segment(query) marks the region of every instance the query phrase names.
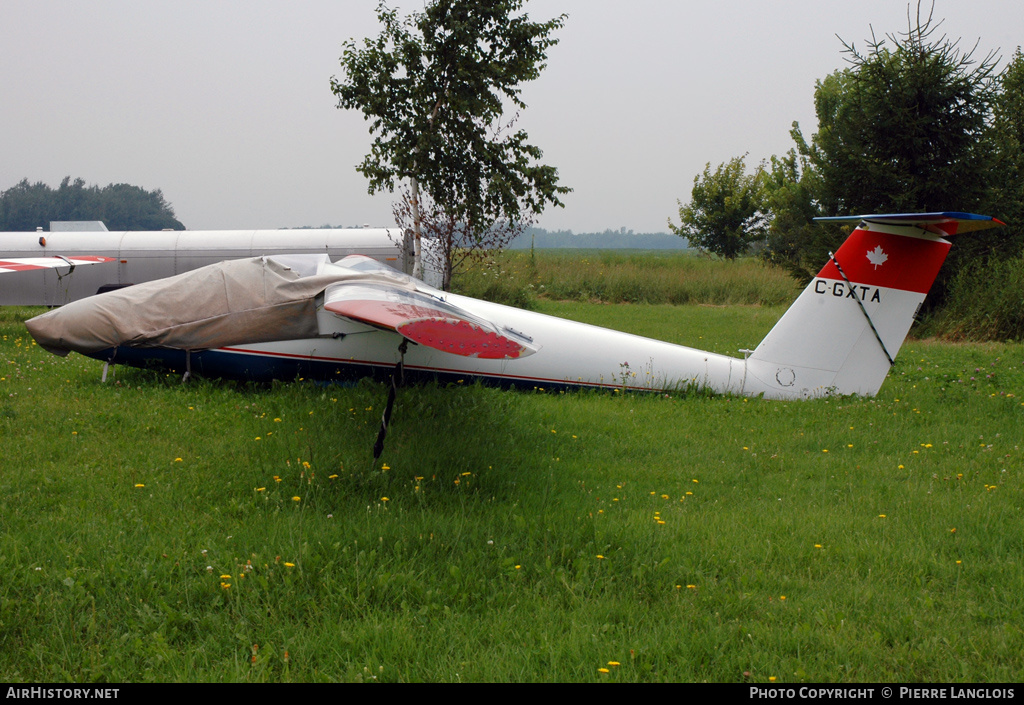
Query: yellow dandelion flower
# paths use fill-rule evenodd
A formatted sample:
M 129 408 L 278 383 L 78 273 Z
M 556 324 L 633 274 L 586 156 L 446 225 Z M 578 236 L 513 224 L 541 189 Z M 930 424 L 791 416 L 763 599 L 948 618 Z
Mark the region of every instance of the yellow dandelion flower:
M 388 464 L 383 464 L 382 467 L 382 471 L 385 471 L 390 470 L 390 466 L 386 465 Z
M 226 590 L 230 588 L 231 587 L 231 583 L 221 582 L 220 585 L 222 589 Z
M 180 457 L 176 457 L 174 460 L 174 462 L 183 462 L 183 459 Z
M 609 661 L 608 666 L 614 667 L 621 666 L 620 662 L 614 661 Z
M 233 577 L 229 574 L 225 574 L 220 576 L 220 579 L 225 580 L 230 579 Z
M 301 501 L 301 497 L 299 496 L 293 496 L 291 500 L 297 502 Z
M 295 564 L 294 563 L 286 562 L 284 564 L 285 567 L 291 568 L 295 567 Z
M 598 559 L 604 559 L 605 557 L 603 555 L 599 554 L 595 557 Z
M 262 437 L 258 436 L 253 439 L 256 441 L 260 441 Z
M 521 569 L 521 565 L 518 565 L 518 564 L 513 567 L 517 570 L 519 570 Z
M 785 595 L 781 595 L 780 598 L 781 601 L 785 601 L 787 599 Z
M 261 492 L 265 491 L 266 488 L 264 487 L 260 487 L 255 489 L 256 492 Z
M 822 548 L 822 545 L 820 544 L 814 544 L 814 547 L 817 548 Z
M 770 676 L 769 679 L 770 682 L 774 682 L 776 681 L 776 677 L 774 676 Z
M 381 501 L 385 502 L 389 501 L 389 498 L 385 496 L 383 496 L 382 498 L 381 496 Z
M 140 483 L 134 485 L 135 488 L 144 488 L 145 486 L 144 484 Z
M 886 515 L 884 514 L 879 514 L 878 517 L 881 518 L 886 518 Z
M 599 672 L 605 674 L 610 673 L 610 670 L 607 668 L 602 667 L 602 668 L 597 669 L 598 671 Z
M 328 479 L 334 479 L 338 478 L 338 476 L 337 474 L 333 474 L 328 476 Z

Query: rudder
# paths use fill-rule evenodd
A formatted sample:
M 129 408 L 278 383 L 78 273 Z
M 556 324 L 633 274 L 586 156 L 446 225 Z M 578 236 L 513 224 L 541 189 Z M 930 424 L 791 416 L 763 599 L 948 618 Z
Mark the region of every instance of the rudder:
M 994 218 L 962 213 L 876 215 L 817 219 L 823 221 L 860 223 L 747 360 L 746 393 L 761 393 L 774 398 L 802 398 L 831 394 L 859 394 L 871 396 L 877 393 L 947 255 L 951 243 L 944 236 L 1004 225 Z

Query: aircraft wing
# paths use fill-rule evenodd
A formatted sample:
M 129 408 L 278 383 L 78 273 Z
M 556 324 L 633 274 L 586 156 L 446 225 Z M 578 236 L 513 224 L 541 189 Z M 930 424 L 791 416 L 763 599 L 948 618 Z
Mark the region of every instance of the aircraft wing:
M 73 270 L 76 266 L 96 264 L 115 261 L 114 257 L 90 256 L 76 256 L 72 257 L 54 256 L 0 259 L 0 274 L 15 272 L 68 266 Z
M 483 359 L 518 359 L 532 354 L 537 351 L 530 338 L 519 332 L 484 319 L 437 297 L 420 291 L 412 291 L 378 283 L 352 283 L 333 284 L 325 290 L 324 308 L 337 315 L 376 327 L 396 332 L 412 342 L 452 354 Z

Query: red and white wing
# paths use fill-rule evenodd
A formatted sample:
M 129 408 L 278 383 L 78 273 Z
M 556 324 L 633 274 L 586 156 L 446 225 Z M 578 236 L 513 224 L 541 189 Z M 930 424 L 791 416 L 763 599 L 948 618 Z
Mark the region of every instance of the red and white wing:
M 41 257 L 21 258 L 0 259 L 0 273 L 6 273 L 42 269 L 65 267 L 75 268 L 75 266 L 97 264 L 113 261 L 117 258 L 97 256 L 76 256 L 72 257 L 52 256 Z
M 413 342 L 445 352 L 463 356 L 484 359 L 520 359 L 539 350 L 526 335 L 482 318 L 434 296 L 377 283 L 342 283 L 329 286 L 325 292 L 325 309 L 339 316 L 379 328 L 394 331 Z

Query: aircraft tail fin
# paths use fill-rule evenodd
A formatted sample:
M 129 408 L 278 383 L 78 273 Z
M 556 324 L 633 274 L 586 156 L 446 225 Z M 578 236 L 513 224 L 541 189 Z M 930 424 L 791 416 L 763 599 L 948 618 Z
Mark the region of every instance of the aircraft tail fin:
M 923 214 L 888 214 L 816 219 L 817 221 L 859 224 L 747 360 L 747 389 L 763 388 L 769 397 L 798 398 L 832 393 L 874 395 L 881 386 L 949 250 L 950 242 L 943 237 L 1005 225 L 992 217 L 961 213 L 927 213 Z

